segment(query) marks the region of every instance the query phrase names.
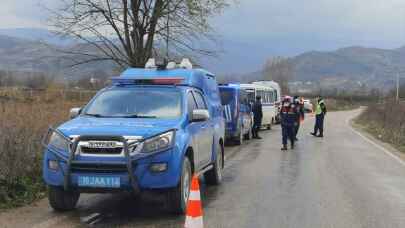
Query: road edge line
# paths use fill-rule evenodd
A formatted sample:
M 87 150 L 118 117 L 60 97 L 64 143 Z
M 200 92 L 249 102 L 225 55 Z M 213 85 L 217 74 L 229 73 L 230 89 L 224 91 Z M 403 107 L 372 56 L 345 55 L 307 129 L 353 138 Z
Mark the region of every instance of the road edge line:
M 387 155 L 398 162 L 403 166 L 405 167 L 405 161 L 397 155 L 371 139 L 363 134 L 352 126 L 352 123 L 351 123 L 353 119 L 348 119 L 346 122 L 346 123 L 352 131 L 361 137 L 362 139 L 371 144 L 377 148 L 381 150 Z M 376 140 L 378 139 L 373 138 Z

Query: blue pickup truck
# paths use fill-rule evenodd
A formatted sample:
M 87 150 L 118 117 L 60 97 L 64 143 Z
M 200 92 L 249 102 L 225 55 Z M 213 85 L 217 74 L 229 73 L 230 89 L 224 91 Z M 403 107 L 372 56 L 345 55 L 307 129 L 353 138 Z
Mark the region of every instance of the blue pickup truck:
M 189 195 L 192 174 L 204 174 L 207 184 L 220 184 L 222 177 L 222 170 L 224 166 L 224 124 L 223 109 L 215 76 L 204 70 L 186 67 L 171 69 L 160 69 L 153 67 L 138 69 L 128 69 L 118 77 L 112 79 L 112 85 L 102 90 L 84 107 L 71 110 L 71 120 L 55 128 L 50 128 L 43 141 L 45 152 L 43 163 L 43 177 L 49 189 L 49 200 L 51 207 L 58 211 L 64 211 L 74 209 L 81 193 L 103 193 L 124 191 L 140 193 L 152 190 L 163 191 L 173 212 L 184 213 Z

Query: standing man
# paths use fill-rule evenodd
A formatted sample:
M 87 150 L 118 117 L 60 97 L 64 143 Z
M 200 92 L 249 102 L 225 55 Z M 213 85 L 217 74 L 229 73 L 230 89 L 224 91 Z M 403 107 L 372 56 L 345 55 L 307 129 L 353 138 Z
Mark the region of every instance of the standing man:
M 295 141 L 298 141 L 297 134 L 298 136 L 298 130 L 299 132 L 301 122 L 303 121 L 305 117 L 304 104 L 302 98 L 300 98 L 297 96 L 294 97 L 294 102 L 296 110 L 298 115 L 296 120 L 295 131 Z
M 324 101 L 322 97 L 319 97 L 317 103 L 315 111 L 316 116 L 316 120 L 315 124 L 314 131 L 311 135 L 322 138 L 324 135 L 323 136 L 324 130 L 324 119 L 326 115 L 327 111 Z M 319 130 L 319 134 L 318 136 L 318 132 Z
M 253 138 L 257 139 L 261 139 L 260 135 L 259 137 L 259 132 L 261 128 L 262 121 L 263 115 L 262 109 L 261 96 L 257 96 L 256 99 L 256 100 L 253 104 L 252 110 L 254 117 L 254 122 L 252 131 L 253 137 Z
M 294 149 L 295 139 L 295 126 L 297 121 L 298 115 L 298 113 L 293 101 L 291 97 L 285 97 L 283 100 L 280 114 L 281 118 L 282 134 L 282 142 L 283 146 L 280 150 L 287 150 L 288 139 L 290 140 L 291 144 L 291 149 Z

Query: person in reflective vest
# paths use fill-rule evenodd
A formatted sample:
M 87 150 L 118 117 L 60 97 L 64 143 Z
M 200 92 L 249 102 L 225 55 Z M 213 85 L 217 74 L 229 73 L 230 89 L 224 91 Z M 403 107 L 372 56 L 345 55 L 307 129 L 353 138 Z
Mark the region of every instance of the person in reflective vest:
M 260 135 L 259 137 L 259 132 L 261 128 L 262 121 L 263 115 L 261 99 L 261 96 L 257 96 L 256 99 L 256 100 L 253 104 L 252 109 L 254 120 L 253 126 L 252 133 L 253 138 L 257 139 L 261 139 Z
M 316 108 L 315 111 L 316 119 L 314 128 L 314 132 L 313 132 L 310 134 L 316 137 L 321 137 L 321 139 L 324 135 L 324 119 L 326 115 L 327 111 L 325 103 L 322 97 L 320 97 L 317 102 Z M 318 132 L 319 130 L 319 134 L 318 136 Z
M 299 117 L 297 110 L 297 108 L 293 101 L 291 97 L 285 97 L 283 100 L 280 115 L 281 119 L 282 135 L 282 142 L 283 146 L 280 150 L 287 150 L 288 148 L 287 149 L 288 140 L 290 140 L 291 144 L 291 149 L 294 149 L 295 139 L 295 129 L 297 121 Z
M 294 103 L 296 107 L 298 114 L 297 123 L 296 121 L 295 128 L 295 141 L 298 141 L 297 135 L 300 128 L 300 125 L 303 120 L 304 122 L 305 115 L 304 108 L 304 104 L 303 99 L 298 97 L 299 96 L 295 96 L 294 99 Z

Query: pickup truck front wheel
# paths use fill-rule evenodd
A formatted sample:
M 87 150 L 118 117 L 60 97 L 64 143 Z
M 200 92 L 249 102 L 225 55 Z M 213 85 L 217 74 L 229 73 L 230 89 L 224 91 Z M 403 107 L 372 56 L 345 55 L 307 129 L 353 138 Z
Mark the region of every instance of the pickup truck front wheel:
M 73 210 L 76 206 L 77 203 L 80 196 L 79 192 L 70 191 L 66 191 L 61 188 L 56 187 L 52 186 L 48 186 L 48 196 L 49 202 L 52 208 L 56 211 L 66 211 Z
M 224 160 L 224 149 L 223 145 L 219 144 L 218 145 L 216 159 L 214 166 L 211 170 L 207 171 L 204 175 L 206 183 L 212 185 L 219 185 L 222 181 L 222 175 Z
M 173 189 L 170 189 L 167 196 L 167 202 L 171 212 L 175 213 L 176 214 L 184 214 L 186 211 L 187 203 L 190 193 L 190 187 L 192 175 L 191 165 L 190 160 L 186 156 L 183 161 L 182 168 L 182 174 L 180 180 L 180 181 L 177 187 Z

